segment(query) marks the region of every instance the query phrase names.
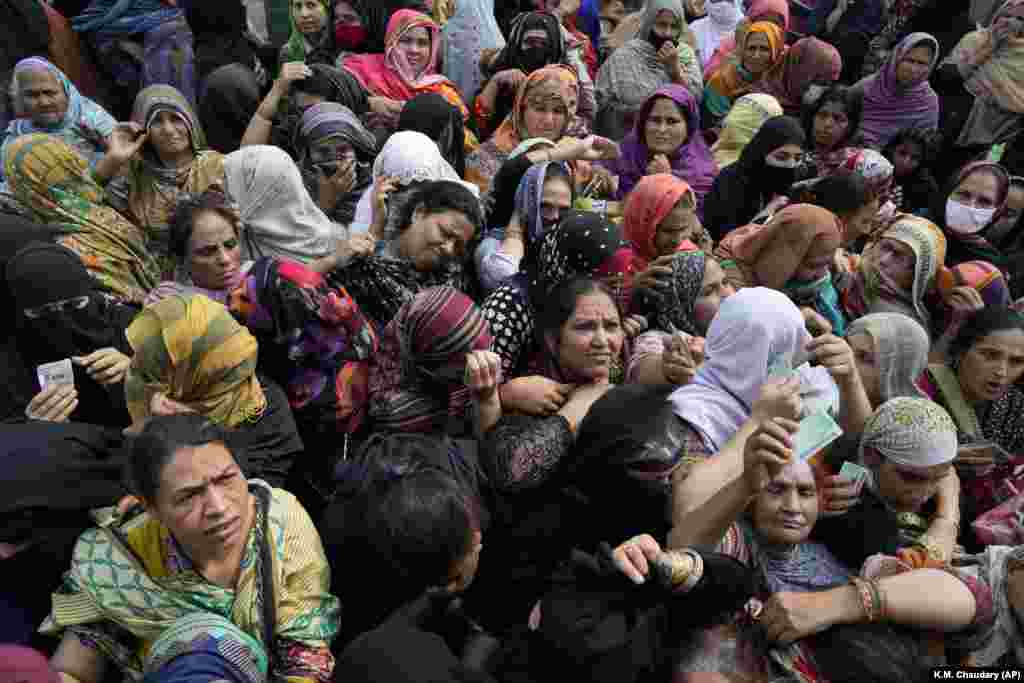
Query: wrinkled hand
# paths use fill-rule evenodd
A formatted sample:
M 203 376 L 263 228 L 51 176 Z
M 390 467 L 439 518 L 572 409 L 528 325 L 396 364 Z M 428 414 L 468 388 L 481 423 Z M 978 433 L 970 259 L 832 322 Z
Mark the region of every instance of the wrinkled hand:
M 648 164 L 647 167 L 647 175 L 666 174 L 672 173 L 672 167 L 666 155 L 662 154 L 656 154 Z
M 613 141 L 597 135 L 591 135 L 584 138 L 566 138 L 559 142 L 554 149 L 558 157 L 567 161 L 574 160 L 584 160 L 588 161 L 609 160 L 618 158 L 621 153 L 619 145 Z
M 541 376 L 530 376 L 510 380 L 501 386 L 501 393 L 502 405 L 510 411 L 532 416 L 545 416 L 554 414 L 562 408 L 575 388 L 575 385 L 562 384 Z
M 764 628 L 769 641 L 781 644 L 787 644 L 808 636 L 824 631 L 834 623 L 827 602 L 831 596 L 826 593 L 784 593 L 774 593 L 765 604 L 758 623 Z
M 72 357 L 72 361 L 77 365 L 84 367 L 91 378 L 102 385 L 116 384 L 123 381 L 131 364 L 131 358 L 113 348 L 103 348 L 85 356 L 79 357 Z
M 975 312 L 984 309 L 985 303 L 980 293 L 972 287 L 968 286 L 960 286 L 952 289 L 946 299 L 947 303 L 953 310 L 954 316 L 960 319 L 968 317 Z
M 646 582 L 646 577 L 650 575 L 652 565 L 662 553 L 662 549 L 656 540 L 650 535 L 643 534 L 634 537 L 618 546 L 612 553 L 612 558 L 615 568 L 635 583 L 642 584 Z
M 626 317 L 622 322 L 623 330 L 627 337 L 634 338 L 646 330 L 649 325 L 645 317 L 635 314 Z
M 761 386 L 759 396 L 754 402 L 751 411 L 751 419 L 760 422 L 767 422 L 777 418 L 783 418 L 795 421 L 799 420 L 802 409 L 802 401 L 800 395 L 800 381 L 798 376 L 792 376 L 782 381 L 771 379 Z
M 148 140 L 148 135 L 141 125 L 133 122 L 117 123 L 108 139 L 107 155 L 122 163 L 131 160 Z
M 610 197 L 614 195 L 618 187 L 618 177 L 612 175 L 610 171 L 603 167 L 593 167 L 592 172 L 591 191 L 594 196 L 606 196 Z
M 671 41 L 665 41 L 659 49 L 656 55 L 657 60 L 667 69 L 671 71 L 678 68 L 679 50 L 677 46 Z
M 668 348 L 662 353 L 662 371 L 664 376 L 670 383 L 678 385 L 688 384 L 692 380 L 696 373 L 700 363 L 694 356 L 691 346 L 692 338 L 680 333 L 675 333 L 672 338 Z
M 824 477 L 822 493 L 824 505 L 824 511 L 835 515 L 844 514 L 857 505 L 860 500 L 860 494 L 864 483 L 852 482 L 841 478 L 837 475 Z
M 479 402 L 483 403 L 497 397 L 497 389 L 500 383 L 501 375 L 501 359 L 495 352 L 484 350 L 477 350 L 467 354 L 464 382 Z
M 744 474 L 750 494 L 759 494 L 778 473 L 791 462 L 793 457 L 793 444 L 799 425 L 797 421 L 780 418 L 762 421 L 744 444 Z
M 35 420 L 57 422 L 65 422 L 78 406 L 79 402 L 76 387 L 71 384 L 54 384 L 37 394 L 30 402 L 25 412 L 26 416 L 30 419 Z
M 633 281 L 633 289 L 644 289 L 657 291 L 672 286 L 666 279 L 671 276 L 673 271 L 671 265 L 675 255 L 667 255 L 658 258 L 648 264 L 647 268 L 634 276 Z
M 373 254 L 376 247 L 376 239 L 371 235 L 367 233 L 357 233 L 352 235 L 346 240 L 339 241 L 336 251 L 338 262 L 343 264 L 357 258 L 362 258 Z
M 312 69 L 303 62 L 289 62 L 282 65 L 280 72 L 273 85 L 278 92 L 283 94 L 288 92 L 293 82 L 304 80 L 312 75 Z
M 813 309 L 808 307 L 801 307 L 800 310 L 805 322 L 806 328 L 811 335 L 816 337 L 822 335 L 832 333 L 832 325 L 826 318 Z
M 527 80 L 527 75 L 522 70 L 516 69 L 507 69 L 498 73 L 495 77 L 495 83 L 501 88 L 513 92 L 518 92 L 520 86 Z
M 819 365 L 825 368 L 837 381 L 848 378 L 857 373 L 857 368 L 852 350 L 846 340 L 829 333 L 814 338 L 808 343 L 806 348 L 812 355 Z

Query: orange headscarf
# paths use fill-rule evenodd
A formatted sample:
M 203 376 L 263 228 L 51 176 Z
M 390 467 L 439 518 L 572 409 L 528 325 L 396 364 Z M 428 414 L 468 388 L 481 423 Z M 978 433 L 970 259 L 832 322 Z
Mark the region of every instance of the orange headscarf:
M 742 65 L 743 54 L 741 50 L 729 62 L 722 65 L 711 77 L 708 82 L 707 87 L 722 97 L 733 99 L 749 92 L 754 84 L 761 76 L 753 77 Z M 762 75 L 767 74 L 781 63 L 786 53 L 785 37 L 782 29 L 774 23 L 765 21 L 760 21 L 751 25 L 744 38 L 743 47 L 745 48 L 752 36 L 756 34 L 764 34 L 767 38 L 772 52 L 771 63 Z
M 628 195 L 624 211 L 624 236 L 632 244 L 634 251 L 634 266 L 639 271 L 646 269 L 647 265 L 658 257 L 655 244 L 658 227 L 680 201 L 685 201 L 689 207 L 696 209 L 696 196 L 688 183 L 671 174 L 657 174 L 644 177 Z M 710 251 L 712 245 L 710 237 L 702 226 L 698 233 L 687 238 L 702 250 Z

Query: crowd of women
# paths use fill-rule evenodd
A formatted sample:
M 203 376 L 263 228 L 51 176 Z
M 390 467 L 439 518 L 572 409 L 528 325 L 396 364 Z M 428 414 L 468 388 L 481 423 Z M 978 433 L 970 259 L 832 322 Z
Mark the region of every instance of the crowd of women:
M 1024 0 L 100 0 L 2 0 L 0 178 L 0 373 L 0 682 L 527 681 L 918 681 L 939 665 L 1024 667 Z

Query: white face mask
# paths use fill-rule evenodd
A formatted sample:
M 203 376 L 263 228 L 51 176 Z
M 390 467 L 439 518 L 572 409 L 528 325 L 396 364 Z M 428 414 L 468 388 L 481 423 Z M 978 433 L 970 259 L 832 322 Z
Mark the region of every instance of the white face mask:
M 738 22 L 740 15 L 739 11 L 735 3 L 731 0 L 727 0 L 723 2 L 710 2 L 707 6 L 707 11 L 708 15 L 714 23 L 721 25 L 732 25 Z
M 961 234 L 977 234 L 991 222 L 995 209 L 974 208 L 950 199 L 946 203 L 946 225 L 951 231 Z

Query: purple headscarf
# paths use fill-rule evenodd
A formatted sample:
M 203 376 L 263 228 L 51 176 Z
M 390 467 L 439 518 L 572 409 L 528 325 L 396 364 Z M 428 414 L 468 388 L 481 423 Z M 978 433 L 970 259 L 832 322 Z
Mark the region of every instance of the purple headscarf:
M 864 96 L 861 130 L 865 146 L 882 149 L 897 132 L 908 128 L 937 128 L 939 116 L 939 99 L 928 81 L 939 59 L 939 44 L 931 34 L 917 32 L 909 35 L 898 44 L 885 64 L 878 72 L 861 82 Z M 906 87 L 898 85 L 896 74 L 897 66 L 911 50 L 924 44 L 932 48 L 933 56 L 930 70 L 922 79 Z
M 610 171 L 619 176 L 618 199 L 625 197 L 647 173 L 647 166 L 650 160 L 650 154 L 644 139 L 644 127 L 657 98 L 667 98 L 673 100 L 684 113 L 688 131 L 687 139 L 669 159 L 673 174 L 688 183 L 697 196 L 699 214 L 704 196 L 709 191 L 719 170 L 701 131 L 698 104 L 686 87 L 679 85 L 668 85 L 660 88 L 646 100 L 637 117 L 634 129 L 621 145 L 621 157 L 606 164 Z

